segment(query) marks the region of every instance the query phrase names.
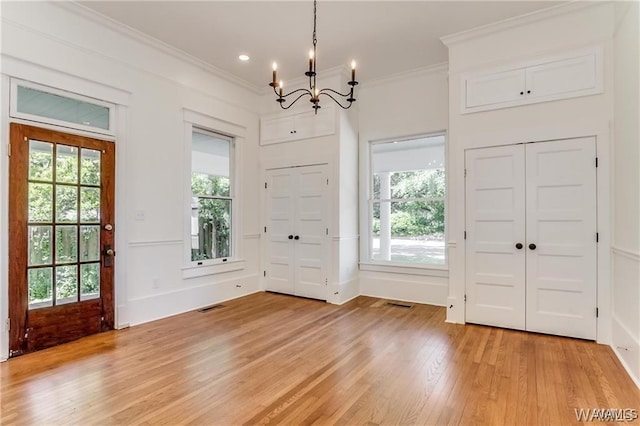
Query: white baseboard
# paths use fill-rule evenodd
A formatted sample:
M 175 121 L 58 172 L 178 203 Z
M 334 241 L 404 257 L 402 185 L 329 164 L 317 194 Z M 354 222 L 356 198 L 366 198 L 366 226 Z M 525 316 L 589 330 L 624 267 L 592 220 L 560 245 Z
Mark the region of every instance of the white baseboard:
M 329 290 L 330 293 L 327 302 L 332 303 L 335 305 L 342 305 L 346 303 L 350 300 L 354 299 L 360 295 L 360 290 L 358 285 L 359 281 L 356 277 L 354 279 L 340 283 L 341 284 L 331 286 Z M 334 293 L 338 293 L 337 295 Z
M 447 279 L 434 277 L 419 277 L 414 280 L 402 280 L 394 278 L 392 274 L 380 274 L 373 272 L 361 273 L 360 278 L 360 294 L 366 296 L 440 306 L 445 306 L 447 301 L 448 291 Z
M 191 287 L 174 291 L 128 300 L 129 324 L 133 326 L 191 311 L 213 304 L 237 298 L 261 291 L 259 287 L 258 275 L 252 275 L 203 285 Z
M 631 333 L 625 325 L 614 315 L 612 319 L 613 331 L 613 342 L 611 347 L 625 369 L 636 385 L 640 388 L 640 341 L 635 337 Z

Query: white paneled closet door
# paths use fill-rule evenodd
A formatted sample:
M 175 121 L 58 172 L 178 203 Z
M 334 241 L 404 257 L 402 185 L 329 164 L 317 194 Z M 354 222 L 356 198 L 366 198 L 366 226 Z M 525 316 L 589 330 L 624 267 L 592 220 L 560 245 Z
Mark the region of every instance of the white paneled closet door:
M 267 257 L 266 290 L 323 300 L 327 300 L 328 256 L 328 239 L 326 226 L 328 214 L 327 179 L 326 165 L 318 165 L 272 170 L 267 171 L 267 213 L 268 217 L 267 234 Z
M 525 330 L 525 260 L 526 252 L 523 247 L 525 239 L 525 192 L 524 145 L 509 146 L 471 150 L 466 151 L 466 214 L 467 232 L 466 251 L 466 321 L 476 323 Z
M 466 151 L 466 221 L 467 225 L 466 262 L 467 322 L 595 340 L 596 336 L 597 247 L 595 138 L 576 139 L 516 145 Z
M 527 219 L 526 316 L 527 330 L 538 332 L 596 340 L 596 282 L 597 270 L 596 171 L 595 167 L 596 147 L 594 138 L 577 139 L 530 144 L 526 145 L 527 195 Z
M 294 174 L 292 169 L 278 169 L 267 171 L 267 221 L 266 274 L 266 290 L 290 294 L 294 294 L 293 260 L 294 248 L 292 243 L 295 215 L 296 202 L 295 197 Z

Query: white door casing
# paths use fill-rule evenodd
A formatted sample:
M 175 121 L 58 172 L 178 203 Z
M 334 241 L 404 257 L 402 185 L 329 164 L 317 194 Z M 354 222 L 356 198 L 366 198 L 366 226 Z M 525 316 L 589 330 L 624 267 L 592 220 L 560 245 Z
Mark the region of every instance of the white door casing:
M 525 207 L 524 188 L 525 180 L 524 167 L 524 145 L 502 147 L 468 150 L 466 154 L 466 220 L 467 224 L 466 259 L 466 286 L 467 290 L 466 317 L 467 322 L 477 323 L 523 330 L 525 326 L 525 282 L 524 272 L 526 250 L 516 248 L 516 244 L 525 242 Z
M 526 232 L 527 236 L 526 299 L 527 330 L 531 331 L 596 340 L 596 316 L 597 296 L 596 292 L 597 262 L 596 173 L 595 164 L 596 150 L 595 137 L 530 144 L 526 145 L 527 193 L 527 210 Z
M 597 273 L 597 253 L 596 236 L 597 228 L 596 173 L 595 164 L 596 150 L 594 137 L 468 150 L 466 154 L 466 216 L 467 242 L 466 264 L 467 322 L 596 340 Z M 520 250 L 515 245 L 519 243 L 524 244 Z
M 322 165 L 267 170 L 267 208 L 268 222 L 267 237 L 268 241 L 267 252 L 266 289 L 273 291 L 324 300 L 327 300 L 328 260 L 327 250 L 328 240 L 326 224 L 328 215 L 327 206 L 327 167 Z

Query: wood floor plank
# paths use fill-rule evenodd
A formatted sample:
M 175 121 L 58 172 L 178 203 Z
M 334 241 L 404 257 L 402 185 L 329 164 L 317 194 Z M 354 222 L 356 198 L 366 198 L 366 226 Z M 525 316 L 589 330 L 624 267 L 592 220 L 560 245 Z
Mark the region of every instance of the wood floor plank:
M 192 312 L 119 331 L 107 332 L 0 363 L 0 423 L 4 425 L 125 425 L 346 424 L 420 424 L 493 425 L 578 424 L 574 408 L 640 408 L 640 391 L 628 376 L 609 347 L 592 342 L 474 325 L 445 324 L 445 308 L 416 304 L 410 309 L 388 306 L 384 300 L 361 296 L 341 306 L 276 294 L 260 293 L 223 303 L 224 307 L 203 313 Z

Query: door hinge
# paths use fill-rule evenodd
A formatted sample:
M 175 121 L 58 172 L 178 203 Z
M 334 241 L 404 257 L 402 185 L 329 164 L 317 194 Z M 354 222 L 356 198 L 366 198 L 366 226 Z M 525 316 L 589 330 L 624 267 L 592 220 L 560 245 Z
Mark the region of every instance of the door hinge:
M 597 168 L 599 164 L 598 161 L 598 157 L 596 157 L 595 160 L 595 167 Z
M 467 295 L 465 294 L 463 299 L 465 303 L 467 300 Z
M 464 240 L 468 239 L 467 238 L 467 233 L 468 232 L 464 231 Z
M 5 321 L 5 328 L 7 332 L 11 330 L 11 325 L 10 318 L 7 318 Z
M 329 185 L 329 179 L 326 179 L 326 184 Z
M 596 242 L 599 242 L 599 234 L 597 231 L 596 236 Z
M 7 154 L 9 158 L 11 155 L 11 144 L 9 144 L 11 143 L 7 144 Z
M 325 286 L 329 285 L 328 284 L 328 280 L 329 279 L 325 278 Z
M 265 234 L 267 232 L 267 228 L 265 225 L 264 230 Z
M 467 170 L 465 167 L 464 172 L 464 176 L 466 179 L 467 175 Z
M 326 235 L 328 235 L 328 228 L 326 228 Z
M 267 189 L 267 182 L 264 183 L 264 188 Z
M 263 271 L 263 276 L 266 277 L 266 270 Z
M 596 307 L 596 318 L 600 317 L 599 316 L 599 309 L 600 308 Z

